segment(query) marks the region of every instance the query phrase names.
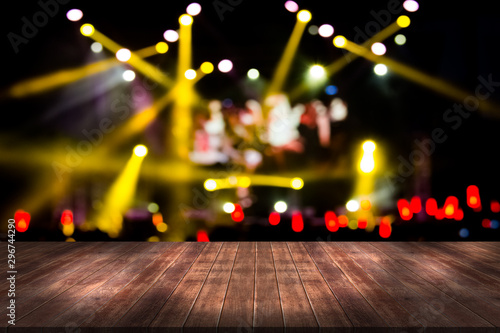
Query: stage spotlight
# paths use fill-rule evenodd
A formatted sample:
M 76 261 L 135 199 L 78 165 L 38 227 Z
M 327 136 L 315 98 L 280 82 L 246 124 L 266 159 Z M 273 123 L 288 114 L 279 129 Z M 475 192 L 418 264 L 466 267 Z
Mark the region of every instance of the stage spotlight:
M 131 51 L 125 48 L 122 48 L 116 52 L 116 57 L 119 61 L 124 62 L 128 61 L 131 57 Z
M 207 179 L 204 183 L 204 188 L 208 191 L 213 191 L 217 188 L 217 184 L 215 180 L 213 179 Z
M 77 9 L 72 9 L 68 11 L 66 15 L 68 19 L 69 20 L 74 22 L 78 21 L 83 17 L 83 13 L 81 10 Z
M 292 1 L 286 1 L 284 7 L 290 12 L 294 13 L 298 11 L 299 7 L 296 2 Z
M 320 79 L 325 77 L 326 73 L 324 67 L 323 67 L 319 65 L 313 65 L 309 70 L 309 74 L 312 78 L 316 79 Z
M 191 3 L 191 4 L 187 6 L 186 11 L 188 15 L 194 16 L 198 15 L 201 11 L 201 5 L 197 3 Z
M 363 153 L 364 151 L 363 156 L 360 163 L 360 167 L 361 171 L 365 173 L 369 173 L 373 171 L 375 166 L 374 157 L 373 158 L 373 153 L 376 148 L 375 142 L 371 141 L 365 141 L 362 145 Z
M 260 74 L 258 70 L 253 68 L 251 69 L 247 72 L 247 74 L 248 78 L 252 80 L 257 80 L 255 79 L 259 78 Z
M 388 70 L 386 65 L 382 64 L 378 64 L 374 66 L 374 71 L 376 75 L 382 76 L 386 75 Z
M 229 60 L 225 59 L 221 61 L 220 61 L 218 65 L 218 69 L 223 73 L 226 73 L 232 70 L 233 66 L 232 62 Z
M 407 0 L 403 2 L 403 6 L 406 11 L 411 12 L 416 12 L 419 8 L 419 3 L 413 0 Z
M 167 52 L 169 48 L 167 43 L 163 42 L 158 42 L 155 46 L 156 51 L 161 54 L 163 54 Z
M 90 24 L 83 24 L 80 29 L 82 35 L 86 36 L 90 36 L 93 35 L 94 31 L 95 31 L 94 27 Z
M 235 207 L 236 208 L 234 204 L 229 202 L 226 202 L 223 206 L 223 211 L 229 214 L 235 211 Z
M 133 151 L 135 155 L 139 157 L 143 157 L 147 155 L 148 151 L 147 147 L 143 145 L 136 145 Z
M 200 67 L 201 71 L 205 74 L 209 74 L 213 72 L 214 68 L 213 64 L 209 62 L 203 62 Z
M 385 45 L 379 42 L 375 42 L 377 43 L 372 44 L 371 48 L 372 52 L 376 55 L 382 55 L 386 53 L 386 49 Z
M 349 200 L 346 204 L 346 209 L 351 212 L 355 212 L 359 210 L 360 206 L 359 202 L 355 200 Z
M 303 180 L 301 178 L 297 177 L 291 180 L 290 184 L 293 189 L 298 190 L 302 188 L 303 188 L 304 184 Z
M 346 38 L 343 36 L 339 36 L 341 35 L 337 36 L 333 39 L 333 43 L 337 48 L 341 48 L 345 46 L 347 42 Z
M 98 53 L 102 52 L 103 48 L 102 44 L 98 42 L 95 42 L 91 44 L 91 48 L 92 52 L 97 53 Z
M 184 14 L 179 17 L 179 23 L 184 26 L 188 26 L 192 24 L 193 22 L 193 17 L 187 14 Z
M 328 24 L 324 24 L 319 27 L 318 32 L 320 36 L 327 38 L 332 36 L 334 32 L 334 28 L 330 25 Z
M 401 15 L 403 16 L 398 17 L 397 21 L 396 21 L 398 26 L 402 28 L 405 28 L 409 26 L 411 21 L 409 17 L 405 15 Z
M 300 10 L 297 15 L 297 19 L 301 22 L 306 23 L 310 21 L 312 16 L 310 12 L 307 10 Z
M 175 42 L 179 39 L 179 35 L 177 31 L 171 30 L 166 30 L 163 35 L 164 39 L 169 42 Z
M 191 69 L 188 69 L 185 73 L 184 75 L 186 79 L 191 80 L 195 79 L 197 75 L 195 70 Z
M 397 45 L 404 45 L 406 42 L 406 38 L 403 34 L 400 34 L 396 35 L 394 40 Z
M 123 72 L 122 76 L 124 80 L 130 82 L 134 80 L 136 76 L 135 72 L 131 70 L 127 70 Z
M 275 203 L 274 208 L 276 212 L 280 213 L 284 213 L 287 209 L 287 204 L 283 201 L 279 201 Z

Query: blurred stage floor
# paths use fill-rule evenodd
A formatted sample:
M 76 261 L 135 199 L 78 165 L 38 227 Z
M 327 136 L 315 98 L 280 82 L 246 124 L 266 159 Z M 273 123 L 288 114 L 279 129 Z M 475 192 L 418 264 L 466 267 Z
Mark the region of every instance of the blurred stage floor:
M 391 328 L 395 331 L 419 331 L 423 327 L 430 331 L 458 331 L 461 327 L 476 331 L 480 327 L 489 332 L 498 332 L 500 325 L 500 242 L 421 243 L 397 242 L 305 242 L 148 243 L 128 242 L 90 243 L 17 242 L 16 247 L 16 323 L 7 330 L 24 331 L 29 328 L 58 332 L 82 332 L 114 327 L 108 331 L 127 330 L 131 327 L 140 328 L 194 331 L 216 331 L 250 332 L 254 328 L 277 331 L 300 329 L 306 331 L 337 329 L 370 331 Z M 2 327 L 7 327 L 6 310 L 9 285 L 5 279 L 1 284 L 3 316 Z

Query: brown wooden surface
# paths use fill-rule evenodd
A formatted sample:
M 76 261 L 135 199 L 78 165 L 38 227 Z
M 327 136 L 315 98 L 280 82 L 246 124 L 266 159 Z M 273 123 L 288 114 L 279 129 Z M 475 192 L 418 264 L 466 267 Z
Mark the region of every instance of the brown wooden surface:
M 74 331 L 78 327 L 82 332 L 101 329 L 122 330 L 132 327 L 152 330 L 234 332 L 267 331 L 358 331 L 377 331 L 391 328 L 395 331 L 420 332 L 426 331 L 445 332 L 500 332 L 500 244 L 492 242 L 406 243 L 384 242 L 285 242 L 167 243 L 85 243 L 18 243 L 16 255 L 16 326 L 8 326 L 6 313 L 8 284 L 6 280 L 0 282 L 2 313 L 1 326 L 9 331 L 44 328 L 48 331 L 61 332 Z

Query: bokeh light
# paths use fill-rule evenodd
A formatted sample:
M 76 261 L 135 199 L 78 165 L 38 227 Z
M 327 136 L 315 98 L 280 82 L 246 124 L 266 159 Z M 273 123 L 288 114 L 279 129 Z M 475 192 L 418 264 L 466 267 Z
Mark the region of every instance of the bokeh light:
M 404 45 L 406 42 L 406 38 L 403 34 L 400 34 L 396 35 L 394 40 L 397 45 Z
M 204 183 L 204 188 L 208 191 L 213 191 L 217 188 L 217 184 L 215 180 L 213 179 L 207 179 Z
M 304 185 L 304 183 L 302 179 L 297 177 L 291 180 L 291 187 L 296 190 L 297 190 L 301 189 Z
M 136 76 L 135 72 L 132 70 L 127 70 L 123 72 L 122 77 L 125 81 L 130 82 L 134 80 Z
M 293 1 L 286 1 L 284 5 L 287 11 L 294 13 L 298 11 L 299 7 L 297 3 Z
M 231 61 L 227 59 L 223 59 L 225 60 L 220 61 L 218 65 L 218 67 L 219 71 L 223 73 L 227 73 L 231 71 L 233 67 L 233 65 Z
M 411 21 L 410 20 L 408 16 L 404 15 L 398 17 L 397 21 L 397 25 L 401 27 L 401 28 L 405 28 L 409 26 Z
M 359 210 L 360 206 L 359 202 L 357 200 L 351 199 L 353 200 L 349 200 L 346 204 L 346 209 L 351 212 L 355 212 Z
M 81 10 L 77 9 L 72 9 L 67 12 L 66 16 L 68 19 L 69 20 L 74 22 L 78 21 L 83 17 L 83 13 Z
M 313 65 L 309 70 L 309 74 L 312 78 L 317 79 L 325 78 L 326 74 L 324 67 L 320 65 Z
M 147 208 L 150 213 L 157 213 L 159 210 L 159 205 L 156 203 L 153 202 L 149 203 Z
M 212 63 L 210 62 L 205 62 L 201 64 L 200 68 L 203 73 L 208 74 L 212 73 L 214 69 L 214 67 Z
M 124 62 L 128 61 L 131 57 L 131 51 L 125 48 L 122 48 L 116 52 L 116 57 L 119 61 Z
M 469 235 L 470 234 L 468 229 L 466 228 L 462 228 L 461 230 L 460 228 L 459 235 L 462 238 L 467 238 Z
M 311 13 L 307 10 L 300 10 L 297 15 L 297 19 L 301 22 L 302 22 L 306 23 L 310 21 L 312 17 Z
M 143 145 L 137 145 L 134 149 L 134 154 L 139 157 L 143 157 L 147 155 L 148 151 L 147 147 Z
M 99 53 L 102 52 L 103 48 L 102 44 L 98 42 L 94 42 L 93 44 L 92 42 L 90 49 L 91 47 L 91 51 L 95 53 Z
M 184 74 L 186 79 L 191 80 L 195 79 L 197 75 L 195 70 L 191 69 L 187 69 L 189 70 L 186 70 L 185 74 Z
M 338 88 L 334 85 L 329 85 L 325 88 L 325 92 L 326 94 L 331 96 L 337 94 L 338 90 Z
M 252 80 L 255 80 L 259 78 L 260 74 L 258 70 L 253 68 L 251 69 L 247 72 L 247 77 Z
M 411 12 L 415 12 L 419 9 L 419 5 L 417 1 L 411 0 L 407 0 L 403 2 L 403 6 L 406 11 Z
M 167 43 L 163 42 L 158 42 L 155 46 L 156 51 L 161 54 L 163 54 L 167 52 L 169 48 Z
M 328 24 L 324 24 L 319 27 L 318 32 L 321 37 L 323 37 L 327 38 L 332 36 L 334 32 L 334 27 Z
M 274 208 L 276 212 L 280 213 L 284 213 L 287 209 L 288 208 L 286 202 L 282 201 L 279 201 L 275 203 Z
M 374 71 L 376 75 L 381 76 L 383 76 L 387 74 L 388 70 L 387 66 L 383 64 L 376 64 L 374 67 Z
M 169 42 L 175 42 L 179 39 L 179 35 L 177 31 L 173 30 L 166 30 L 163 35 L 164 39 Z
M 340 36 L 336 36 L 333 40 L 333 44 L 338 48 L 341 48 L 345 46 L 347 42 L 346 38 L 344 36 L 338 35 Z
M 231 213 L 235 210 L 235 206 L 234 204 L 230 202 L 225 202 L 227 203 L 224 203 L 223 207 L 223 211 L 226 213 L 230 214 Z
M 92 36 L 95 30 L 93 26 L 94 25 L 88 24 L 83 24 L 80 29 L 82 35 L 87 36 Z
M 190 26 L 193 22 L 193 17 L 187 14 L 184 14 L 179 17 L 179 23 L 184 26 Z
M 186 11 L 188 15 L 194 16 L 198 15 L 201 11 L 201 5 L 197 3 L 191 3 L 191 4 L 187 6 Z
M 371 50 L 375 55 L 382 55 L 386 53 L 386 49 L 385 45 L 379 42 L 377 42 L 373 44 L 372 43 Z
M 314 25 L 310 25 L 312 26 L 309 26 L 308 30 L 309 34 L 313 35 L 317 35 L 318 34 L 318 30 L 319 30 L 318 26 Z

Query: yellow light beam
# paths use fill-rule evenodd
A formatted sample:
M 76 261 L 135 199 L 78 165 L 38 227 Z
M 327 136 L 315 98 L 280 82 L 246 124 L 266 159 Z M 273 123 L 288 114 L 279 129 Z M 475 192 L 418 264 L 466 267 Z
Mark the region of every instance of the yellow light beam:
M 145 61 L 135 52 L 131 52 L 131 58 L 126 62 L 135 68 L 144 75 L 162 85 L 168 89 L 173 85 L 173 81 L 166 76 L 157 68 L 149 63 Z M 123 48 L 123 47 L 106 36 L 97 30 L 93 30 L 95 31 L 88 37 L 100 43 L 109 50 L 114 53 Z
M 474 94 L 453 85 L 445 80 L 420 71 L 409 66 L 384 56 L 378 56 L 374 54 L 368 49 L 362 46 L 347 40 L 343 47 L 347 50 L 357 55 L 365 58 L 375 63 L 381 63 L 386 65 L 390 70 L 411 81 L 441 94 L 459 102 L 463 103 L 466 98 L 470 96 L 474 96 Z M 484 100 L 479 102 L 478 108 L 485 113 L 497 116 L 500 116 L 500 106 L 486 100 Z
M 114 182 L 105 197 L 102 209 L 94 220 L 95 226 L 113 238 L 117 237 L 122 228 L 123 215 L 132 204 L 135 194 L 136 187 L 142 163 L 146 154 L 139 154 L 135 151 L 140 147 L 146 147 L 142 146 L 137 146 L 134 150 L 134 152 L 123 170 Z
M 353 61 L 359 57 L 359 55 L 349 53 L 349 52 L 342 57 L 334 61 L 330 64 L 325 67 L 326 76 L 330 77 L 334 75 L 340 71 L 346 66 Z M 395 33 L 401 29 L 401 28 L 396 21 L 391 24 L 364 42 L 362 45 L 368 48 L 375 42 L 381 42 Z M 289 95 L 291 100 L 293 100 L 299 97 L 308 90 L 308 86 L 302 83 L 295 87 Z
M 299 15 L 302 11 L 297 15 L 297 20 L 291 35 L 288 41 L 277 68 L 272 78 L 266 95 L 268 96 L 272 94 L 281 92 L 282 88 L 287 76 L 292 62 L 304 31 L 308 21 L 304 21 L 299 19 Z
M 247 175 L 243 176 L 232 176 L 225 178 L 215 179 L 211 178 L 206 180 L 204 184 L 205 189 L 209 191 L 241 187 L 246 188 L 250 186 L 269 186 L 289 188 L 297 190 L 301 189 L 304 185 L 304 181 L 298 177 L 293 178 L 276 176 L 266 175 Z
M 76 68 L 60 70 L 56 72 L 25 80 L 17 83 L 7 90 L 6 96 L 17 98 L 21 98 L 49 91 L 105 71 L 121 63 L 114 57 L 112 58 L 108 58 Z M 136 55 L 141 58 L 146 58 L 158 54 L 155 45 L 135 51 Z

